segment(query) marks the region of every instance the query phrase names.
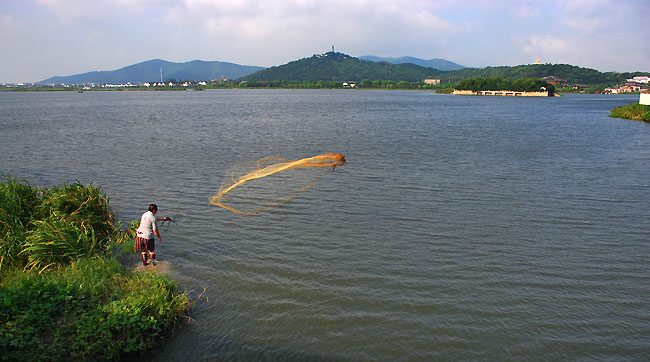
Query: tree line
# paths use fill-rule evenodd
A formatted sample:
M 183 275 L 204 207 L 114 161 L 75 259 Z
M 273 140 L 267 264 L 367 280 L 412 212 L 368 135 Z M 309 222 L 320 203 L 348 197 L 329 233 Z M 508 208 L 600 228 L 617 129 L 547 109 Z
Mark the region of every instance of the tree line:
M 455 86 L 456 89 L 463 90 L 470 90 L 475 92 L 480 91 L 493 91 L 504 90 L 530 92 L 549 91 L 552 95 L 555 91 L 555 87 L 542 79 L 536 78 L 520 78 L 514 80 L 510 78 L 492 77 L 483 78 L 481 77 L 475 77 L 477 78 L 463 79 Z
M 440 85 L 432 85 L 422 82 L 418 82 L 386 80 L 377 80 L 365 79 L 359 82 L 349 81 L 345 82 L 339 81 L 298 81 L 292 80 L 288 81 L 284 80 L 255 80 L 245 81 L 238 83 L 225 83 L 208 86 L 208 88 L 231 88 L 235 87 L 244 88 L 277 88 L 300 89 L 334 89 L 353 88 L 376 89 L 415 89 L 432 90 L 444 88 L 448 88 L 450 84 Z
M 532 78 L 524 78 L 516 79 L 496 77 L 476 77 L 474 78 L 464 79 L 456 83 L 428 84 L 421 81 L 409 82 L 411 81 L 378 80 L 364 79 L 359 82 L 325 81 L 321 80 L 317 81 L 307 80 L 303 81 L 289 80 L 253 80 L 238 82 L 228 82 L 211 85 L 204 88 L 274 88 L 297 89 L 341 89 L 345 88 L 378 89 L 433 90 L 441 92 L 445 90 L 458 89 L 477 91 L 488 90 L 537 91 L 544 91 L 555 92 L 555 87 L 542 79 Z

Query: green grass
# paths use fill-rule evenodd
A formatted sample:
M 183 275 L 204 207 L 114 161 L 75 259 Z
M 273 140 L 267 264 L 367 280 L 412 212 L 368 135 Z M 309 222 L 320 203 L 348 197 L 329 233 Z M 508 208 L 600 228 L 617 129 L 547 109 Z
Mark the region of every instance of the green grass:
M 176 324 L 188 312 L 190 305 L 186 293 L 179 292 L 175 284 L 165 276 L 150 272 L 135 272 L 124 268 L 112 254 L 122 252 L 132 252 L 137 221 L 133 222 L 123 231 L 109 205 L 108 197 L 101 192 L 101 188 L 77 183 L 48 188 L 37 188 L 24 181 L 8 178 L 0 186 L 0 361 L 114 360 L 129 354 L 140 354 L 152 348 L 162 334 Z
M 641 120 L 646 122 L 650 122 L 650 105 L 643 105 L 638 103 L 634 103 L 629 105 L 620 107 L 613 108 L 611 111 L 610 117 L 621 118 L 626 119 Z
M 81 258 L 64 268 L 48 273 L 27 272 L 10 274 L 0 285 L 0 360 L 38 360 L 43 361 L 82 360 L 114 360 L 128 353 L 141 353 L 153 347 L 163 333 L 176 324 L 189 308 L 187 295 L 178 291 L 174 283 L 164 276 L 149 272 L 136 272 L 125 270 L 114 258 L 106 257 Z

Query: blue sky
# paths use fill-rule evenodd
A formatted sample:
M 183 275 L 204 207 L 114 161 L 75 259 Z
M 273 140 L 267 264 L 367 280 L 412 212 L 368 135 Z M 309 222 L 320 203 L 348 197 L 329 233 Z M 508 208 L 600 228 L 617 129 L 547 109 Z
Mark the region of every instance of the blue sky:
M 98 70 L 112 70 L 155 58 L 178 62 L 194 60 L 215 60 L 247 65 L 274 66 L 334 49 L 353 56 L 372 55 L 391 57 L 412 56 L 426 59 L 441 58 L 472 67 L 529 64 L 539 58 L 542 63 L 569 64 L 605 71 L 650 71 L 650 0 L 564 0 L 527 1 L 471 0 L 463 1 L 441 0 L 266 0 L 0 0 L 0 83 L 33 82 L 59 75 L 63 76 Z

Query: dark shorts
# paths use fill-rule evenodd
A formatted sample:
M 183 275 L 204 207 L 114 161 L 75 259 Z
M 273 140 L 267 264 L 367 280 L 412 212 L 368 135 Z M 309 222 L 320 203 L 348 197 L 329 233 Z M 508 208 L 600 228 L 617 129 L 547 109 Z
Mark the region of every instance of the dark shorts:
M 148 251 L 150 252 L 154 252 L 155 248 L 155 246 L 154 239 L 147 239 L 140 237 L 136 237 L 134 249 L 136 250 L 134 251 L 140 251 L 144 252 Z

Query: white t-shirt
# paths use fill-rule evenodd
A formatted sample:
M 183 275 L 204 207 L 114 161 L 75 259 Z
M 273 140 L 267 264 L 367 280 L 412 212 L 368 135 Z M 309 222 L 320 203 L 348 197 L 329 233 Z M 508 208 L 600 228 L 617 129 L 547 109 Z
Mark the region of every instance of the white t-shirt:
M 147 239 L 153 239 L 155 235 L 153 231 L 158 230 L 156 222 L 156 217 L 151 211 L 147 211 L 142 215 L 141 219 L 140 224 L 137 230 L 137 236 Z

